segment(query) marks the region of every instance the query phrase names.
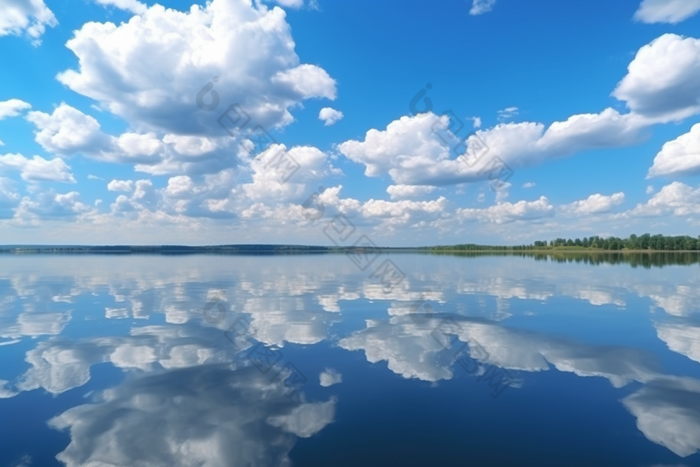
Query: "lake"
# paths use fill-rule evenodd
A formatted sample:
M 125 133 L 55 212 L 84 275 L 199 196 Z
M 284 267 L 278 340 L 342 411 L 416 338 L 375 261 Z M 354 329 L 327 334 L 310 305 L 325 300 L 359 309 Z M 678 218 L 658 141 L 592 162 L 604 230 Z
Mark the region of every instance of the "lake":
M 700 466 L 700 270 L 697 253 L 671 254 L 473 255 L 385 254 L 369 259 L 336 254 L 267 256 L 182 255 L 2 255 L 0 265 L 0 466 L 339 466 L 375 465 Z

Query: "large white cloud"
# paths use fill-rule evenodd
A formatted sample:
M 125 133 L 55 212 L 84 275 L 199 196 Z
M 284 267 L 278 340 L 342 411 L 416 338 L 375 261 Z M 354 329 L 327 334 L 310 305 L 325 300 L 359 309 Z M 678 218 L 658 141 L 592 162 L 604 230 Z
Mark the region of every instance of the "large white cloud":
M 21 100 L 17 99 L 11 99 L 6 101 L 0 102 L 0 120 L 2 120 L 9 117 L 13 117 L 18 115 L 24 110 L 31 108 L 31 105 Z
M 621 214 L 622 217 L 644 217 L 668 215 L 683 216 L 700 213 L 700 188 L 695 189 L 687 185 L 680 182 L 672 182 L 664 187 L 645 203 L 640 203 L 632 209 Z
M 189 173 L 197 174 L 218 172 L 234 166 L 238 163 L 233 148 L 240 149 L 238 145 L 240 141 L 227 136 L 215 138 L 169 134 L 159 137 L 153 132 L 142 133 L 126 132 L 116 137 L 103 132 L 99 123 L 96 119 L 63 102 L 50 114 L 39 111 L 30 112 L 26 118 L 36 126 L 36 140 L 46 151 L 67 156 L 78 154 L 103 162 L 130 164 L 138 171 L 158 175 Z
M 66 193 L 56 193 L 53 191 L 46 191 L 33 198 L 26 196 L 22 199 L 15 212 L 15 218 L 22 223 L 36 225 L 42 220 L 68 220 L 72 221 L 81 216 L 88 215 L 92 210 L 89 206 L 80 201 L 80 193 L 73 191 Z
M 678 120 L 700 112 L 700 82 L 697 78 L 700 73 L 700 39 L 687 38 L 674 34 L 664 34 L 641 48 L 628 67 L 628 73 L 619 83 L 613 93 L 614 97 L 627 103 L 632 112 L 662 121 Z
M 669 23 L 674 24 L 682 21 L 696 14 L 700 9 L 700 0 L 643 0 L 633 17 L 637 20 L 646 23 Z
M 72 408 L 51 420 L 50 424 L 53 428 L 70 430 L 71 443 L 56 457 L 69 467 L 92 465 L 131 466 L 143 463 L 145 446 L 152 465 L 215 467 L 225 465 L 290 465 L 289 452 L 298 439 L 313 436 L 334 420 L 336 401 L 301 403 L 284 397 L 281 385 L 272 383 L 256 369 L 234 370 L 228 367 L 208 365 L 145 376 L 103 393 L 101 401 Z
M 682 135 L 675 139 L 664 144 L 661 150 L 654 159 L 653 164 L 648 173 L 648 178 L 662 176 L 692 175 L 700 172 L 700 124 L 695 124 L 688 133 Z
M 700 327 L 686 324 L 662 323 L 655 323 L 658 337 L 668 345 L 669 349 L 680 354 L 684 355 L 693 360 L 700 363 Z
M 594 194 L 583 200 L 580 200 L 567 205 L 562 206 L 562 210 L 567 213 L 578 215 L 583 215 L 603 213 L 608 212 L 614 207 L 624 202 L 625 196 L 623 192 L 618 192 L 609 196 L 600 194 Z
M 0 171 L 4 170 L 15 170 L 20 172 L 23 180 L 28 181 L 49 181 L 73 183 L 76 182 L 73 176 L 70 172 L 70 167 L 60 158 L 56 158 L 48 160 L 36 155 L 31 159 L 27 158 L 20 154 L 7 154 L 5 155 L 0 155 Z
M 34 124 L 37 129 L 35 140 L 46 150 L 53 153 L 70 155 L 70 154 L 83 152 L 87 155 L 96 155 L 108 149 L 110 144 L 109 137 L 100 131 L 100 125 L 96 119 L 62 102 L 51 114 L 38 111 L 29 112 L 27 120 Z
M 38 46 L 41 42 L 41 37 L 45 31 L 46 26 L 55 27 L 58 23 L 53 13 L 46 5 L 43 0 L 0 0 L 0 36 L 25 34 L 31 38 L 33 44 Z
M 351 140 L 342 143 L 337 147 L 347 157 L 354 161 L 366 165 L 365 176 L 376 177 L 388 174 L 395 183 L 409 185 L 444 185 L 485 179 L 490 174 L 482 172 L 493 156 L 498 156 L 513 168 L 541 163 L 545 159 L 567 156 L 584 150 L 635 144 L 644 136 L 643 130 L 648 124 L 647 119 L 631 114 L 622 115 L 609 108 L 598 114 L 586 114 L 574 115 L 565 121 L 552 123 L 547 129 L 542 123 L 527 122 L 517 123 L 502 123 L 490 129 L 476 131 L 476 135 L 486 145 L 487 150 L 476 149 L 480 143 L 474 135 L 467 138 L 467 148 L 460 146 L 456 138 L 448 138 L 438 129 L 442 126 L 433 113 L 418 114 L 412 117 L 403 117 L 390 123 L 385 130 L 370 129 L 366 134 L 364 141 Z M 470 154 L 480 154 L 480 160 Z
M 336 95 L 335 81 L 319 66 L 301 63 L 294 50 L 295 45 L 283 9 L 253 6 L 249 0 L 215 0 L 203 7 L 194 4 L 187 13 L 154 5 L 142 14 L 118 26 L 111 23 L 86 23 L 66 45 L 79 59 L 79 69 L 66 71 L 57 75 L 60 81 L 75 91 L 99 101 L 101 106 L 126 119 L 133 125 L 184 135 L 219 135 L 226 134 L 216 120 L 232 104 L 238 103 L 252 117 L 249 126 L 260 124 L 266 128 L 285 126 L 294 119 L 288 110 L 303 100 L 316 97 L 334 99 Z M 197 94 L 209 83 L 217 94 L 220 105 L 213 111 L 198 109 Z M 212 103 L 212 94 L 203 91 L 201 103 Z
M 505 202 L 494 205 L 490 207 L 481 209 L 475 208 L 466 208 L 457 210 L 457 217 L 464 220 L 474 220 L 485 221 L 497 224 L 507 223 L 525 220 L 535 220 L 550 217 L 555 214 L 555 209 L 549 202 L 546 197 L 542 196 L 538 200 L 532 201 L 528 201 L 522 200 L 515 203 Z
M 666 447 L 679 456 L 686 457 L 700 450 L 700 382 L 687 378 L 669 378 L 659 380 L 646 385 L 636 392 L 622 400 L 623 404 L 630 412 L 637 417 L 637 426 L 649 440 Z

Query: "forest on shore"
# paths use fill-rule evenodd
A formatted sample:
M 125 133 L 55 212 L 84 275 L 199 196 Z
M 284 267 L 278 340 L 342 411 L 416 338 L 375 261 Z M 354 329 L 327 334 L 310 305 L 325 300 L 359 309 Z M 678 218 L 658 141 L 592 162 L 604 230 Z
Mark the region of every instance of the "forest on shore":
M 604 238 L 597 236 L 570 239 L 558 238 L 548 241 L 536 241 L 532 244 L 527 244 L 512 246 L 497 246 L 470 244 L 451 245 L 431 247 L 432 251 L 509 251 L 563 249 L 589 249 L 614 251 L 627 250 L 678 251 L 695 251 L 700 249 L 700 236 L 696 238 L 689 236 L 665 236 L 660 234 L 654 235 L 646 233 L 639 236 L 633 234 L 626 238 L 610 237 Z

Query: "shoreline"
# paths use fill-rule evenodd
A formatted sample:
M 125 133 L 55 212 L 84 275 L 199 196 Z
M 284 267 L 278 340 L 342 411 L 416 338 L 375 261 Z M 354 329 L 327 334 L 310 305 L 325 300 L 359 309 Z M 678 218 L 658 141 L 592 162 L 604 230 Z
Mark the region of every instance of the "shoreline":
M 345 253 L 363 250 L 352 247 L 298 246 L 288 245 L 233 245 L 229 246 L 74 246 L 22 246 L 0 247 L 0 255 L 63 255 L 68 254 L 83 255 L 87 254 L 102 255 L 158 255 L 171 256 L 200 254 L 223 255 L 296 255 L 319 254 L 334 254 Z M 378 251 L 390 253 L 453 254 L 461 255 L 476 254 L 492 254 L 497 255 L 520 254 L 579 254 L 583 253 L 600 254 L 619 254 L 700 253 L 700 250 L 655 250 L 631 249 L 613 250 L 582 248 L 554 248 L 506 250 L 492 249 L 478 249 L 473 250 L 459 249 L 440 249 L 440 247 L 376 247 Z

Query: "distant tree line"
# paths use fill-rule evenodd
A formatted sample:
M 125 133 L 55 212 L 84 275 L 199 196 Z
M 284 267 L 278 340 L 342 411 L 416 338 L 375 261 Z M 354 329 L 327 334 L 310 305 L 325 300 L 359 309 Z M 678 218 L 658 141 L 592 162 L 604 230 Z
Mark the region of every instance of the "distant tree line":
M 614 237 L 602 238 L 598 236 L 570 239 L 558 238 L 547 243 L 546 241 L 536 241 L 533 246 L 536 248 L 553 247 L 570 247 L 589 248 L 607 250 L 621 250 L 625 249 L 634 250 L 654 250 L 663 251 L 696 250 L 700 249 L 700 237 L 696 238 L 688 236 L 665 236 L 660 234 L 653 235 L 646 233 L 640 236 L 634 234 L 625 239 Z
M 700 237 L 696 238 L 688 236 L 665 236 L 660 234 L 654 235 L 646 233 L 640 236 L 634 234 L 625 239 L 614 237 L 603 238 L 599 236 L 586 237 L 573 239 L 558 238 L 550 241 L 535 241 L 534 244 L 509 246 L 496 246 L 472 244 L 466 244 L 431 247 L 431 251 L 517 251 L 559 248 L 607 250 L 611 251 L 628 250 L 687 251 L 700 250 Z

